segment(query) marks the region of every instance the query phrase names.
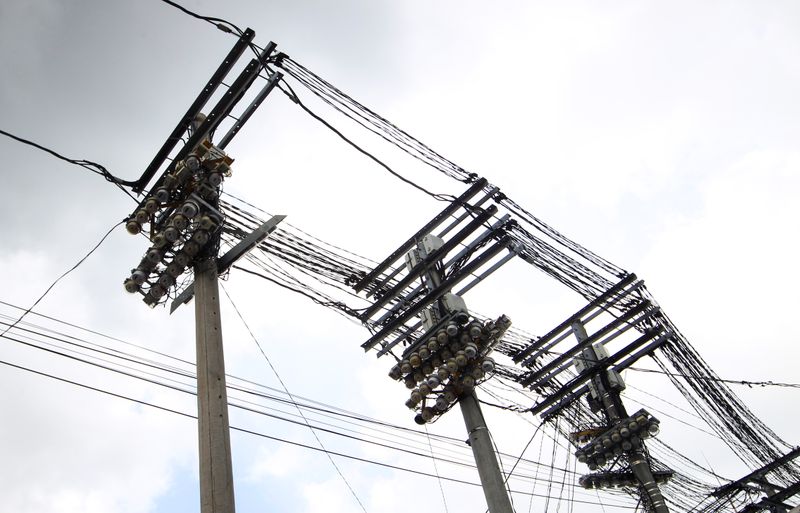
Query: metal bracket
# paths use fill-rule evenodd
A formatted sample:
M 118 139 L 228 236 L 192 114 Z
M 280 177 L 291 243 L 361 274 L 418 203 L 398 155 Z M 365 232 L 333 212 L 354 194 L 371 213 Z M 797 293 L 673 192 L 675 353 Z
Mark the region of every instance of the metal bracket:
M 223 273 L 229 269 L 235 262 L 251 250 L 268 236 L 286 216 L 284 215 L 275 215 L 252 232 L 217 260 L 217 270 L 219 274 Z M 170 315 L 180 306 L 189 302 L 194 295 L 194 281 L 177 296 L 171 305 L 170 310 Z

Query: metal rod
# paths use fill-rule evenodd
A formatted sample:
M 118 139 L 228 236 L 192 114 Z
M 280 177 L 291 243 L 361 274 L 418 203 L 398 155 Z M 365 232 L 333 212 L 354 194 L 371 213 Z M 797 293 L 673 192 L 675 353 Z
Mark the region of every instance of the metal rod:
M 615 319 L 607 325 L 596 332 L 591 336 L 577 344 L 549 362 L 540 369 L 531 373 L 530 375 L 521 381 L 524 386 L 535 381 L 560 364 L 574 356 L 584 348 L 592 344 L 612 330 L 628 322 L 651 306 L 651 302 L 647 300 L 636 307 L 630 310 L 623 315 Z M 633 323 L 626 326 L 625 330 L 630 329 Z M 640 319 L 635 322 L 640 322 Z
M 456 226 L 473 213 L 468 210 L 457 216 L 450 224 L 437 234 L 441 239 Z M 476 209 L 492 197 L 499 189 L 496 187 L 492 187 L 477 201 L 469 205 L 474 209 Z
M 267 83 L 253 100 L 236 122 L 227 132 L 217 145 L 221 149 L 225 148 L 258 108 L 261 104 L 275 87 L 283 75 L 279 72 L 275 72 L 270 77 Z
M 636 274 L 629 274 L 616 284 L 569 318 L 545 335 L 540 338 L 533 344 L 513 356 L 513 360 L 518 363 L 558 334 L 572 325 L 577 320 L 581 319 L 583 315 L 607 301 L 611 297 L 623 289 L 629 284 L 636 280 Z
M 226 76 L 254 38 L 255 33 L 252 29 L 247 28 L 233 47 L 200 93 L 173 130 L 134 186 L 133 191 L 139 194 L 143 191 L 158 169 L 163 163 L 179 141 L 195 117 L 211 97 Z
M 587 369 L 561 387 L 554 393 L 534 406 L 531 411 L 534 415 L 551 405 L 559 401 L 564 397 L 571 394 L 572 390 L 583 383 L 588 380 L 591 375 L 591 371 Z M 610 365 L 620 358 L 633 348 L 641 346 L 660 334 L 660 329 L 647 330 L 648 331 L 624 349 L 609 357 L 606 363 Z M 541 380 L 530 387 L 534 388 L 543 384 Z
M 356 292 L 361 291 L 393 262 L 403 255 L 416 244 L 416 242 L 421 236 L 429 233 L 445 219 L 459 208 L 486 186 L 488 182 L 484 177 L 477 181 L 464 193 L 451 203 L 414 235 L 405 242 L 388 257 L 371 271 L 354 286 Z
M 434 251 L 415 266 L 409 270 L 407 275 L 399 281 L 384 294 L 381 298 L 376 300 L 359 316 L 362 321 L 367 319 L 423 273 L 425 273 L 431 265 L 445 255 L 475 231 L 487 220 L 497 212 L 497 207 L 492 204 L 489 208 L 483 211 L 451 238 L 446 241 L 441 247 Z
M 497 254 L 511 242 L 510 237 L 506 236 L 486 250 L 479 256 L 465 265 L 461 272 L 454 276 L 449 277 L 433 290 L 422 300 L 394 319 L 368 340 L 360 346 L 366 350 L 370 349 L 382 339 L 425 307 L 442 295 L 445 291 L 450 289 Z

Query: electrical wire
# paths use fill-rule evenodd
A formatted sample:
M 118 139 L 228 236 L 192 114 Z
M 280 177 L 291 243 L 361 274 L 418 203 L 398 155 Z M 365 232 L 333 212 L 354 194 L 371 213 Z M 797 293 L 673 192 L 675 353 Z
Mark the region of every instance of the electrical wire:
M 234 33 L 240 37 L 244 32 L 236 25 L 226 20 L 219 18 L 200 15 L 186 8 L 171 0 L 160 0 L 163 2 L 173 7 L 190 16 L 200 20 L 205 21 L 213 25 L 220 30 L 227 33 Z
M 122 186 L 132 186 L 137 182 L 123 180 L 118 178 L 113 175 L 102 165 L 92 161 L 84 159 L 74 159 L 66 157 L 47 147 L 32 141 L 10 133 L 4 130 L 0 129 L 0 134 L 10 138 L 18 142 L 28 145 L 45 152 L 65 162 L 78 166 L 103 177 L 109 182 L 114 184 L 123 192 L 136 202 L 138 202 L 134 196 Z
M 366 508 L 349 482 L 317 434 L 315 428 L 311 425 L 301 409 L 294 399 L 288 388 L 270 359 L 231 297 L 227 290 L 223 284 L 222 288 L 225 294 L 239 318 L 275 376 L 281 385 L 289 399 L 294 405 L 298 412 L 332 465 L 362 510 L 366 513 Z
M 695 376 L 660 370 L 649 369 L 634 367 L 628 367 L 627 370 L 646 373 L 652 373 L 688 379 L 693 379 L 718 382 L 721 383 L 741 385 L 751 387 L 773 387 L 796 388 L 800 388 L 800 383 L 791 383 L 768 381 L 754 381 L 734 379 L 726 379 L 710 376 Z
M 18 319 L 4 330 L 0 335 L 1 336 L 5 335 L 8 331 L 14 327 L 26 317 L 44 298 L 55 286 L 59 281 L 78 268 L 87 258 L 93 254 L 113 231 L 116 228 L 125 222 L 121 221 L 110 228 L 95 246 L 91 248 L 89 252 L 85 255 L 73 266 L 61 275 L 41 294 L 37 300 L 20 315 Z
M 190 414 L 142 400 L 75 381 L 2 360 L 0 360 L 0 364 L 59 381 L 120 399 L 151 407 L 188 418 L 197 419 L 195 415 Z M 340 452 L 330 452 L 334 455 L 361 462 L 432 478 L 437 476 L 426 472 L 356 456 Z M 323 450 L 320 448 L 269 435 L 256 431 L 235 426 L 230 426 L 232 430 L 283 443 L 319 452 Z M 480 487 L 481 484 L 441 475 L 441 479 L 457 483 Z M 615 505 L 614 507 L 625 509 L 632 509 L 626 505 Z M 576 500 L 576 502 L 591 504 L 591 501 Z M 514 491 L 514 493 L 529 494 L 526 492 Z

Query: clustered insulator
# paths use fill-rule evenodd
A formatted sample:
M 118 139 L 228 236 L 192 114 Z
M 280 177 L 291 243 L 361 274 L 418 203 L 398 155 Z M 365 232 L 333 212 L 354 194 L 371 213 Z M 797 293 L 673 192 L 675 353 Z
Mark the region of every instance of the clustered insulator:
M 406 406 L 418 412 L 415 421 L 420 424 L 429 422 L 449 409 L 463 393 L 470 391 L 495 369 L 495 363 L 489 354 L 511 324 L 506 316 L 484 323 L 465 316 L 453 321 L 427 336 L 423 341 L 411 347 L 402 360 L 390 369 L 389 376 L 393 379 L 404 382 L 407 388 L 411 390 Z
M 127 231 L 135 235 L 141 233 L 144 227 L 149 224 L 151 245 L 138 265 L 124 282 L 125 290 L 131 293 L 141 293 L 147 305 L 154 306 L 164 297 L 218 231 L 222 222 L 221 214 L 210 205 L 216 203 L 223 177 L 230 176 L 230 165 L 233 160 L 206 139 L 186 158 L 176 163 L 173 171 L 165 176 L 161 182 L 129 217 L 126 224 Z
M 591 471 L 604 466 L 615 458 L 640 448 L 641 440 L 658 434 L 660 421 L 643 409 L 628 417 L 619 421 L 609 429 L 593 436 L 591 441 L 576 450 L 575 455 L 579 462 L 587 464 Z
M 638 487 L 639 483 L 632 471 L 616 471 L 614 472 L 600 472 L 581 476 L 578 483 L 585 488 L 589 489 L 594 488 L 622 488 L 626 487 L 633 488 Z M 663 484 L 667 482 L 675 473 L 671 470 L 657 470 L 651 472 L 656 483 Z

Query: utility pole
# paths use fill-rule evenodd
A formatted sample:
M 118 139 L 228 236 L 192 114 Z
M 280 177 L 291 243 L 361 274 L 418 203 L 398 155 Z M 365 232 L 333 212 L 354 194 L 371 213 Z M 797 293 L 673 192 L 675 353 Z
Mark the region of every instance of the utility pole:
M 590 369 L 592 376 L 589 383 L 590 395 L 590 404 L 593 402 L 600 407 L 606 416 L 608 427 L 613 429 L 618 425 L 623 435 L 618 435 L 620 443 L 625 437 L 625 445 L 620 444 L 621 453 L 626 459 L 648 502 L 650 511 L 657 513 L 670 513 L 665 502 L 644 452 L 643 442 L 639 436 L 622 436 L 631 429 L 627 426 L 629 417 L 622 402 L 619 392 L 625 387 L 621 377 L 616 371 L 603 368 L 597 350 L 604 351 L 601 345 L 591 345 L 584 349 L 576 362 L 579 369 Z M 588 341 L 589 337 L 582 322 L 577 321 L 572 324 L 572 330 L 579 343 Z M 609 449 L 615 442 L 611 436 L 603 438 L 596 448 Z M 603 447 L 606 438 L 610 442 L 607 447 Z
M 196 336 L 198 423 L 200 487 L 201 491 L 201 512 L 234 513 L 235 509 L 225 372 L 220 311 L 219 290 L 216 257 L 211 256 L 197 262 L 194 267 L 196 301 L 195 306 Z
M 468 442 L 472 450 L 487 505 L 490 513 L 512 513 L 513 509 L 503 476 L 501 472 L 490 433 L 483 415 L 474 387 L 468 386 L 463 388 L 457 400 L 465 423 L 468 436 Z M 443 243 L 436 237 L 429 235 L 417 244 L 417 251 L 420 259 L 424 260 L 430 253 L 442 247 Z M 429 291 L 433 291 L 441 285 L 442 279 L 438 266 L 442 266 L 440 261 L 429 267 L 424 280 Z M 438 305 L 433 305 L 431 315 L 427 316 L 424 323 L 428 329 L 433 327 L 432 319 L 442 319 L 448 312 L 441 312 Z M 462 301 L 463 309 L 458 312 L 466 314 L 466 308 Z M 451 294 L 451 304 L 458 296 Z M 408 262 L 413 262 L 415 257 L 411 257 Z
M 513 510 L 505 483 L 498 462 L 489 431 L 482 413 L 475 390 L 463 394 L 459 399 L 459 403 L 469 437 L 469 443 L 472 449 L 484 494 L 490 513 L 511 513 Z
M 388 374 L 391 378 L 404 384 L 410 393 L 405 405 L 417 413 L 414 419 L 419 425 L 434 422 L 457 404 L 461 411 L 490 513 L 512 513 L 513 509 L 490 434 L 474 388 L 495 373 L 496 364 L 489 354 L 500 343 L 511 323 L 504 314 L 495 320 L 482 320 L 471 316 L 461 296 L 520 253 L 522 249 L 508 233 L 513 224 L 508 215 L 497 216 L 498 208 L 490 202 L 500 192 L 484 179 L 478 179 L 368 273 L 351 277 L 355 292 L 365 291 L 372 302 L 358 317 L 371 328 L 372 336 L 360 346 L 367 351 L 376 348 L 378 357 L 391 354 L 397 361 Z M 400 357 L 393 351 L 401 345 L 405 346 Z
M 179 279 L 189 268 L 194 270 L 194 282 L 177 294 L 170 313 L 197 294 L 195 306 L 198 414 L 198 429 L 201 513 L 235 513 L 235 505 L 218 279 L 234 262 L 270 234 L 285 216 L 275 216 L 243 239 L 222 257 L 218 255 L 225 217 L 219 209 L 222 182 L 231 172 L 232 159 L 223 151 L 280 80 L 280 73 L 272 73 L 261 90 L 240 114 L 232 117 L 231 112 L 266 66 L 276 45 L 270 42 L 258 56 L 247 63 L 206 116 L 201 110 L 247 48 L 251 47 L 255 33 L 249 27 L 243 33 L 182 118 L 133 187 L 134 192 L 147 193 L 126 221 L 126 229 L 134 236 L 146 230 L 152 244 L 141 261 L 124 282 L 127 292 L 141 294 L 145 303 L 152 307 L 165 302 L 178 287 Z M 188 135 L 185 144 L 170 158 L 166 168 L 150 189 L 146 189 L 152 178 L 174 150 L 184 133 Z M 236 120 L 215 146 L 211 140 L 221 123 L 230 117 Z

